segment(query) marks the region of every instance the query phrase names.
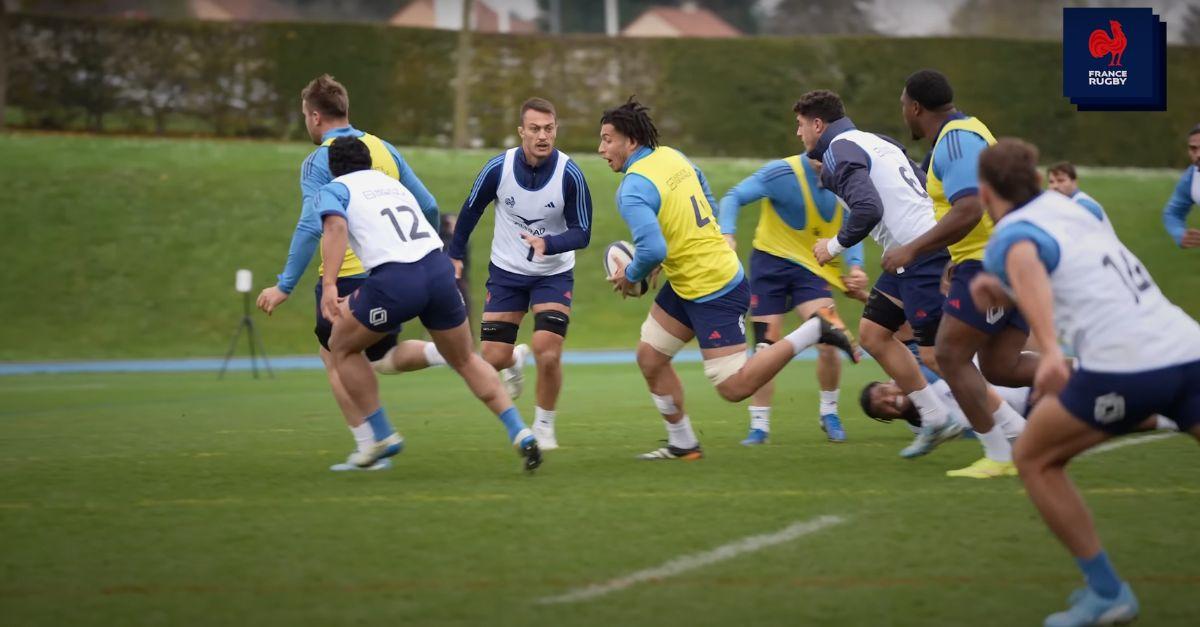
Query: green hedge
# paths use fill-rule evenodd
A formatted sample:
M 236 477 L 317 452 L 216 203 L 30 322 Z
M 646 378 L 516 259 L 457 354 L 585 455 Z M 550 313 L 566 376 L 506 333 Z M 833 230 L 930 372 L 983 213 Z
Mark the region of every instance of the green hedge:
M 841 93 L 852 116 L 861 127 L 905 139 L 897 99 L 905 76 L 919 67 L 937 67 L 952 77 L 961 109 L 984 118 L 998 135 L 1020 135 L 1039 143 L 1046 159 L 1066 158 L 1093 165 L 1184 166 L 1183 133 L 1200 119 L 1200 47 L 1170 47 L 1168 54 L 1168 112 L 1155 113 L 1078 113 L 1061 94 L 1061 52 L 1059 43 L 988 39 L 894 39 L 862 37 L 756 38 L 728 40 L 635 40 L 610 38 L 478 35 L 473 49 L 470 135 L 483 145 L 497 146 L 514 141 L 517 105 L 534 93 L 556 101 L 564 129 L 560 144 L 568 151 L 594 150 L 596 123 L 601 110 L 633 94 L 652 106 L 665 141 L 693 154 L 767 157 L 796 151 L 791 105 L 802 91 L 826 87 Z M 297 92 L 313 75 L 329 71 L 350 87 L 354 123 L 403 145 L 446 145 L 451 137 L 456 33 L 355 24 L 240 24 L 201 22 L 95 21 L 20 15 L 11 20 L 9 97 L 15 122 L 28 127 L 245 136 L 301 137 Z

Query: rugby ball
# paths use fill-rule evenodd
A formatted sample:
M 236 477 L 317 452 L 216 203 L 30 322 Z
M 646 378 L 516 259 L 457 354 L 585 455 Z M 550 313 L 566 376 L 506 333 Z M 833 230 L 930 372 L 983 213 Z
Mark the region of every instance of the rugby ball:
M 619 268 L 624 268 L 632 261 L 634 248 L 631 243 L 624 241 L 617 241 L 608 245 L 604 252 L 603 263 L 607 278 L 611 279 Z M 630 295 L 639 297 L 645 294 L 649 289 L 648 281 L 644 278 L 640 283 L 634 286 L 634 291 Z

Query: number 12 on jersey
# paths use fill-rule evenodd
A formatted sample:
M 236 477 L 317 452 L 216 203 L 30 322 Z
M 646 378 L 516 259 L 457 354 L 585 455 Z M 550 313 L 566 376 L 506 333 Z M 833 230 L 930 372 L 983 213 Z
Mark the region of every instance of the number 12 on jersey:
M 380 211 L 380 215 L 388 217 L 395 229 L 397 234 L 403 242 L 413 241 L 430 237 L 430 234 L 420 230 L 420 222 L 415 209 L 405 206 L 399 206 L 394 209 L 390 208 L 386 208 Z M 408 213 L 412 219 L 412 223 L 407 238 L 397 218 L 396 213 Z

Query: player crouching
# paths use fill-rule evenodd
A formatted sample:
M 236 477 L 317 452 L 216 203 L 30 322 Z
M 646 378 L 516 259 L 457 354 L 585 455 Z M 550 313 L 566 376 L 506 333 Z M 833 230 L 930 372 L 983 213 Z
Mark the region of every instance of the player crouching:
M 336 178 L 320 190 L 317 201 L 325 232 L 321 247 L 327 261 L 322 278 L 325 287 L 320 304 L 323 313 L 333 324 L 330 348 L 334 368 L 374 436 L 375 444 L 352 453 L 347 463 L 368 468 L 378 460 L 399 453 L 404 441 L 391 425 L 380 402 L 376 375 L 362 350 L 389 333 L 398 332 L 403 322 L 419 317 L 444 360 L 459 373 L 472 391 L 506 426 L 509 440 L 523 457 L 525 470 L 533 470 L 541 464 L 542 456 L 535 439 L 505 391 L 495 370 L 473 351 L 465 306 L 455 281 L 453 266 L 441 250 L 442 243 L 435 229 L 416 207 L 414 195 L 396 180 L 372 169 L 369 148 L 355 137 L 339 137 L 329 148 L 330 171 Z M 347 298 L 338 298 L 335 282 L 348 244 L 369 272 L 367 280 Z

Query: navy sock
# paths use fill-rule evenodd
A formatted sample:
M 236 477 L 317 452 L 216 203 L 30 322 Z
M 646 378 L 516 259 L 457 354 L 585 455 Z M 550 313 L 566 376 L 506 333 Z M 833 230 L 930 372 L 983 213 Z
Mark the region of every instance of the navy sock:
M 381 406 L 377 411 L 366 417 L 365 420 L 370 426 L 375 440 L 380 441 L 392 435 L 395 431 L 387 417 L 384 410 Z
M 1114 598 L 1119 594 L 1121 583 L 1107 555 L 1103 550 L 1091 559 L 1076 558 L 1077 563 L 1087 582 L 1088 587 L 1104 598 Z
M 503 412 L 499 415 L 499 419 L 504 425 L 508 433 L 509 442 L 512 442 L 520 431 L 527 428 L 521 417 L 516 407 L 513 406 Z

